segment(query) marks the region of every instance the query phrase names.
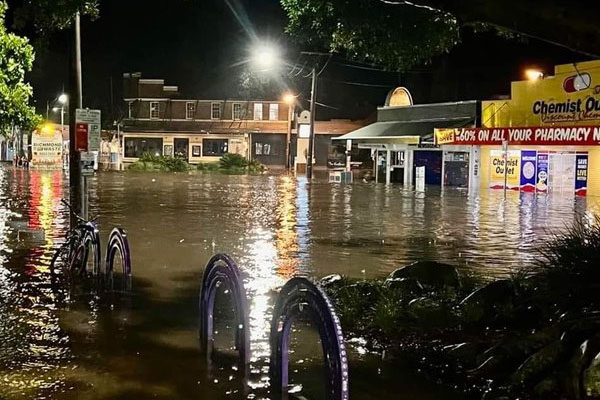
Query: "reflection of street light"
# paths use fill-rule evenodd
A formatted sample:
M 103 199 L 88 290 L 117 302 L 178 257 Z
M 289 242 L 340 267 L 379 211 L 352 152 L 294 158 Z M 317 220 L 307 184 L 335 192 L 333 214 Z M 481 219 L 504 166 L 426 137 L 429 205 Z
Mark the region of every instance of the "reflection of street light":
M 525 74 L 528 80 L 532 80 L 532 81 L 540 79 L 542 79 L 544 76 L 543 72 L 539 71 L 541 70 L 531 69 L 527 69 L 525 72 Z
M 289 169 L 291 166 L 290 152 L 291 144 L 291 137 L 292 123 L 293 115 L 295 110 L 296 96 L 290 92 L 286 92 L 282 98 L 284 102 L 288 105 L 288 122 L 286 142 L 286 167 Z

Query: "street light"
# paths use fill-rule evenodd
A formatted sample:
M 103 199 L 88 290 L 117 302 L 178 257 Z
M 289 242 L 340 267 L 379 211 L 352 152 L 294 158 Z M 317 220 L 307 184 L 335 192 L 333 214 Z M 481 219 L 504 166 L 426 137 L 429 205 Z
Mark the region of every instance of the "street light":
M 525 70 L 525 76 L 526 76 L 528 80 L 530 80 L 534 81 L 539 79 L 543 79 L 544 75 L 542 71 L 535 69 L 529 69 Z
M 62 104 L 64 105 L 65 104 L 68 102 L 68 96 L 64 93 L 58 97 L 58 101 Z
M 262 69 L 266 70 L 271 69 L 277 66 L 281 60 L 278 49 L 272 45 L 264 45 L 254 49 L 252 58 L 255 64 Z

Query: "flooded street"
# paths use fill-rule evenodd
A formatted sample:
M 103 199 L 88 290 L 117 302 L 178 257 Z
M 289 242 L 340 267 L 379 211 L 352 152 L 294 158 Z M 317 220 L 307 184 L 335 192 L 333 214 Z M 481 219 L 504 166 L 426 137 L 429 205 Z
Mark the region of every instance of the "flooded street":
M 268 399 L 268 337 L 275 290 L 297 273 L 317 278 L 336 273 L 359 278 L 383 277 L 396 268 L 416 260 L 429 259 L 457 265 L 462 272 L 483 280 L 505 277 L 529 266 L 548 237 L 559 232 L 577 218 L 592 218 L 600 209 L 600 199 L 509 193 L 505 203 L 501 191 L 469 194 L 465 191 L 430 189 L 421 193 L 395 186 L 369 184 L 333 185 L 322 180 L 309 184 L 303 177 L 135 173 L 100 173 L 92 180 L 91 215 L 98 215 L 102 241 L 114 226 L 124 227 L 129 235 L 133 265 L 133 290 L 129 294 L 100 292 L 92 285 L 57 286 L 48 268 L 53 253 L 64 237 L 69 217 L 60 200 L 68 190 L 63 172 L 24 171 L 5 165 L 0 170 L 0 399 Z M 198 292 L 204 266 L 213 253 L 230 253 L 243 271 L 250 304 L 251 345 L 252 357 L 247 386 L 228 351 L 208 365 L 198 349 Z M 398 369 L 354 344 L 350 361 L 352 399 L 453 399 L 446 389 L 436 387 L 408 368 Z M 317 335 L 305 326 L 298 326 L 290 378 L 305 397 L 318 392 L 323 379 Z M 218 323 L 217 330 L 227 330 L 226 322 Z M 226 337 L 216 339 L 227 347 Z

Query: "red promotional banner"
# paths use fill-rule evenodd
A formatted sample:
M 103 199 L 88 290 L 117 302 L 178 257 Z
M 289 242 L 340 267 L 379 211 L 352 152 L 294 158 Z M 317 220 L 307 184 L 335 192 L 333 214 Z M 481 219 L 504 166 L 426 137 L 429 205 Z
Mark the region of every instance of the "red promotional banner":
M 436 144 L 477 145 L 502 145 L 503 141 L 507 141 L 508 144 L 519 145 L 547 145 L 588 146 L 600 145 L 600 126 L 562 126 L 558 127 L 539 127 L 505 128 L 468 128 L 446 129 L 435 129 Z
M 88 149 L 88 124 L 78 123 L 76 126 L 76 150 L 79 151 L 86 152 Z

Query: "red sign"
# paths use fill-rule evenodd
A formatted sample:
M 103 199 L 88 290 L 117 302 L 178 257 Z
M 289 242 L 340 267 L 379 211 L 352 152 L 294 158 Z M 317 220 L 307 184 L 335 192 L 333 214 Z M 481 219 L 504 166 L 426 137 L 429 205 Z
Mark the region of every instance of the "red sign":
M 440 144 L 473 145 L 502 145 L 504 140 L 513 145 L 540 145 L 591 146 L 600 145 L 600 126 L 557 126 L 553 127 L 526 127 L 504 128 L 463 128 L 453 129 L 453 135 L 449 135 L 449 129 L 444 129 L 436 130 L 436 141 Z
M 88 149 L 88 124 L 78 123 L 76 126 L 76 150 L 86 152 Z

